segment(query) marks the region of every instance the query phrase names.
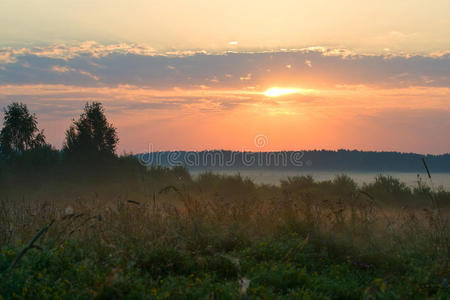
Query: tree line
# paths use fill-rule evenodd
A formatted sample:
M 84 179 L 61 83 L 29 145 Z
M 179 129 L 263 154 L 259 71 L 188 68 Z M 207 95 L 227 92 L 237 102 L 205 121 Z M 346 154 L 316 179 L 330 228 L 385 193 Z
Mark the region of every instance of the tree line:
M 70 166 L 73 170 L 77 168 L 104 165 L 117 158 L 116 151 L 119 140 L 116 128 L 107 119 L 102 104 L 98 102 L 86 103 L 82 114 L 76 119 L 72 123 L 66 131 L 64 143 L 61 151 L 54 149 L 46 140 L 44 131 L 39 129 L 36 115 L 31 113 L 25 104 L 14 102 L 4 108 L 4 116 L 3 127 L 0 132 L 0 167 L 10 166 L 18 167 L 51 165 L 58 161 Z M 334 151 L 324 150 L 251 153 L 247 153 L 219 150 L 211 151 L 193 152 L 187 151 L 146 153 L 137 156 L 144 165 L 159 165 L 168 166 L 181 165 L 191 168 L 240 169 L 244 168 L 267 169 L 326 170 L 351 171 L 373 171 L 380 172 L 393 171 L 416 172 L 424 171 L 421 159 L 425 158 L 433 172 L 450 172 L 450 154 L 436 155 L 423 155 L 411 153 L 338 150 Z M 293 162 L 291 158 L 301 153 L 300 161 Z M 192 164 L 192 157 L 197 158 Z M 136 161 L 135 157 L 127 157 Z M 177 161 L 172 161 L 175 156 Z
M 86 103 L 83 112 L 77 120 L 74 119 L 72 124 L 66 132 L 65 139 L 62 150 L 63 155 L 68 158 L 86 158 L 114 156 L 119 139 L 116 128 L 108 122 L 104 112 L 104 108 L 100 102 Z M 53 150 L 53 148 L 46 140 L 43 130 L 39 130 L 36 115 L 31 113 L 24 103 L 13 102 L 4 109 L 4 116 L 3 127 L 0 133 L 0 153 L 3 158 L 10 159 L 23 155 L 28 151 L 49 150 Z
M 3 125 L 0 132 L 0 188 L 8 186 L 14 188 L 32 185 L 40 185 L 50 181 L 59 182 L 66 180 L 73 182 L 87 181 L 93 183 L 97 180 L 111 180 L 114 176 L 118 181 L 121 176 L 133 177 L 136 169 L 144 171 L 144 167 L 140 165 L 136 159 L 130 156 L 117 157 L 116 152 L 119 139 L 116 128 L 107 120 L 103 106 L 100 102 L 86 103 L 82 112 L 78 118 L 74 119 L 65 133 L 65 138 L 61 150 L 56 149 L 47 142 L 44 131 L 38 128 L 38 120 L 35 114 L 30 112 L 25 104 L 15 101 L 4 108 Z

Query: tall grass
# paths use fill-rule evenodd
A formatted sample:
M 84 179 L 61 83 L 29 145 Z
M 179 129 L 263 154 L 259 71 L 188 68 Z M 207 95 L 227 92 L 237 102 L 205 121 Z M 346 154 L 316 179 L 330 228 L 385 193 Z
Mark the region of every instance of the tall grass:
M 354 273 L 369 279 L 351 279 L 363 286 L 346 286 L 341 296 L 360 297 L 387 293 L 385 285 L 396 285 L 391 295 L 440 295 L 446 291 L 441 281 L 448 277 L 448 206 L 443 205 L 437 215 L 426 199 L 432 197 L 442 203 L 449 203 L 450 192 L 430 189 L 423 182 L 413 190 L 392 177 L 378 176 L 373 183 L 359 186 L 347 175 L 340 175 L 330 181 L 316 182 L 309 176 L 292 177 L 282 181 L 279 186 L 254 184 L 251 180 L 239 176 L 225 176 L 207 173 L 194 178 L 183 168 L 154 167 L 145 171 L 137 170 L 129 180 L 124 178 L 98 181 L 94 184 L 70 182 L 39 188 L 13 190 L 19 186 L 13 185 L 0 195 L 0 248 L 5 249 L 16 249 L 15 255 L 4 255 L 0 268 L 3 278 L 9 272 L 25 272 L 29 263 L 36 269 L 36 263 L 25 258 L 11 271 L 6 270 L 23 245 L 27 243 L 52 220 L 57 220 L 39 242 L 45 253 L 54 253 L 72 244 L 89 250 L 76 260 L 89 259 L 101 275 L 96 289 L 86 278 L 86 285 L 98 295 L 105 293 L 115 280 L 125 285 L 130 283 L 122 276 L 149 276 L 151 280 L 140 287 L 150 295 L 153 288 L 164 290 L 163 278 L 178 281 L 195 273 L 214 274 L 211 283 L 215 292 L 238 296 L 238 286 L 231 282 L 239 278 L 250 277 L 249 295 L 292 295 L 306 292 L 301 286 L 308 287 L 313 277 L 319 281 L 337 266 L 343 266 L 348 277 Z M 338 295 L 341 288 L 334 287 L 332 279 L 327 291 L 309 290 L 317 296 Z M 132 295 L 129 286 L 118 286 L 107 292 L 117 296 Z M 23 285 L 19 282 L 15 285 L 9 281 L 0 285 L 1 291 L 12 291 Z M 277 266 L 283 269 L 281 277 L 267 270 Z M 403 274 L 408 274 L 408 290 L 401 287 Z M 43 259 L 34 249 L 23 256 Z M 231 258 L 239 259 L 242 269 L 238 269 Z M 425 284 L 432 284 L 432 289 L 419 291 Z M 204 295 L 214 298 L 205 286 Z M 215 285 L 223 281 L 223 292 Z M 269 291 L 259 290 L 264 286 L 274 288 Z M 382 276 L 384 280 L 375 282 L 376 276 Z

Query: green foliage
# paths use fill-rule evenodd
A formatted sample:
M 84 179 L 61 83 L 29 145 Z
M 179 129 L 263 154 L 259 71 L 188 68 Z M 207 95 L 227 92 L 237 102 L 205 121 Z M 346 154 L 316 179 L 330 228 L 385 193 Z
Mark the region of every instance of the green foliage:
M 30 113 L 26 105 L 21 103 L 14 102 L 6 107 L 4 110 L 4 116 L 3 127 L 0 133 L 0 152 L 6 155 L 17 153 L 22 153 L 28 150 L 46 146 L 45 137 L 43 131 L 39 131 L 37 127 L 37 119 L 35 115 Z
M 9 184 L 21 183 L 28 182 L 32 185 L 48 174 L 59 163 L 59 153 L 45 142 L 43 131 L 39 131 L 37 127 L 37 119 L 35 115 L 30 113 L 26 105 L 21 103 L 11 103 L 4 111 L 4 126 L 0 133 L 0 184 L 4 188 Z
M 370 268 L 362 268 L 356 258 L 351 257 L 343 258 L 314 254 L 319 250 L 311 241 L 303 251 L 292 251 L 304 238 L 300 236 L 280 236 L 276 238 L 254 241 L 249 247 L 230 253 L 230 257 L 238 259 L 241 265 L 240 270 L 223 255 L 199 256 L 187 252 L 159 246 L 148 246 L 145 250 L 137 245 L 127 251 L 115 250 L 106 258 L 90 244 L 85 244 L 72 240 L 59 245 L 48 242 L 41 251 L 31 250 L 17 267 L 7 272 L 6 268 L 20 250 L 19 246 L 13 247 L 3 247 L 0 251 L 0 293 L 2 299 L 31 298 L 61 299 L 86 298 L 115 299 L 119 298 L 146 299 L 195 299 L 204 298 L 239 299 L 239 284 L 236 278 L 243 275 L 251 281 L 246 294 L 251 299 L 350 299 L 373 298 L 416 299 L 427 298 L 444 299 L 449 296 L 445 277 L 435 276 L 430 270 L 430 258 L 424 257 L 417 251 L 405 252 L 402 260 L 409 267 L 400 273 L 394 268 L 381 262 Z M 266 253 L 263 258 L 252 256 L 260 252 Z
M 306 176 L 298 176 L 290 177 L 286 180 L 281 180 L 281 187 L 283 190 L 292 191 L 304 191 L 309 189 L 313 187 L 315 183 L 313 178 L 310 174 Z
M 60 155 L 59 151 L 54 149 L 49 145 L 41 147 L 32 149 L 23 153 L 21 157 L 17 159 L 16 163 L 23 168 L 29 167 L 33 168 L 37 171 L 44 169 L 49 166 L 54 165 L 59 161 Z
M 168 186 L 177 186 L 188 185 L 192 183 L 192 179 L 187 169 L 181 166 L 178 166 L 171 168 L 159 166 L 151 166 L 145 173 L 145 177 L 150 187 L 153 191 L 158 192 L 164 188 Z M 133 157 L 134 161 L 137 160 Z
M 75 120 L 66 133 L 66 140 L 63 147 L 64 153 L 70 157 L 76 157 L 91 161 L 92 159 L 104 156 L 111 156 L 115 155 L 115 151 L 119 140 L 116 130 L 107 120 L 101 103 L 97 102 L 90 103 L 92 104 L 86 103 L 84 111 L 80 116 L 78 120 Z
M 162 247 L 161 246 L 148 249 L 137 249 L 141 253 L 136 262 L 137 267 L 143 272 L 149 274 L 152 278 L 157 279 L 171 274 L 176 275 L 188 275 L 195 271 L 195 265 L 192 259 L 189 255 L 170 247 Z
M 342 174 L 335 177 L 332 182 L 334 192 L 336 196 L 341 198 L 344 199 L 352 199 L 356 194 L 358 190 L 358 187 L 354 180 L 348 176 L 344 174 Z
M 223 202 L 228 201 L 231 199 L 240 203 L 243 205 L 250 204 L 256 200 L 256 186 L 251 180 L 243 178 L 239 175 L 229 176 L 224 176 L 207 172 L 200 175 L 196 182 L 198 188 L 205 192 L 211 197 Z
M 384 203 L 391 203 L 396 201 L 400 201 L 408 203 L 412 197 L 412 191 L 406 184 L 402 182 L 398 179 L 391 176 L 380 175 L 375 178 L 375 182 L 368 184 L 364 184 L 362 189 L 371 195 L 376 199 Z

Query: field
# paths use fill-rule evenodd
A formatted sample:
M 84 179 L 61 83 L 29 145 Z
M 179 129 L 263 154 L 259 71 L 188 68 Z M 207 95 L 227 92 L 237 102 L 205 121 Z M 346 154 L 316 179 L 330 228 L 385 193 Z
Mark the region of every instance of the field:
M 447 299 L 449 295 L 448 284 L 448 219 L 450 192 L 434 187 L 426 180 L 420 181 L 414 190 L 394 178 L 379 175 L 373 183 L 359 186 L 347 176 L 341 175 L 331 181 L 315 182 L 311 176 L 291 177 L 278 185 L 258 185 L 240 176 L 226 176 L 206 173 L 194 178 L 182 167 L 168 168 L 156 167 L 146 170 L 134 163 L 132 158 L 121 158 L 119 163 L 107 171 L 87 172 L 76 170 L 69 176 L 49 176 L 54 170 L 38 175 L 22 174 L 11 179 L 4 174 L 0 199 L 0 299 L 17 299 L 22 298 L 45 299 L 64 298 L 97 299 L 303 299 Z

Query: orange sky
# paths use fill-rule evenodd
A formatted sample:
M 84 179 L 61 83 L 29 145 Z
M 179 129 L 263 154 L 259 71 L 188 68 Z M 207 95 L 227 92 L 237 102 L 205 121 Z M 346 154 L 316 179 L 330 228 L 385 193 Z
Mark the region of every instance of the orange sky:
M 380 89 L 363 86 L 345 86 L 326 89 L 312 89 L 274 97 L 265 96 L 264 90 L 222 90 L 202 89 L 192 90 L 174 89 L 161 91 L 130 86 L 113 88 L 68 86 L 64 85 L 12 85 L 0 87 L 0 95 L 39 95 L 39 99 L 53 99 L 39 102 L 30 102 L 31 109 L 37 108 L 40 126 L 45 128 L 47 137 L 56 147 L 60 146 L 71 119 L 81 113 L 82 103 L 80 99 L 97 99 L 104 103 L 109 120 L 118 128 L 121 141 L 119 151 L 144 152 L 150 147 L 154 150 L 190 150 L 221 149 L 262 151 L 312 149 L 339 149 L 386 150 L 428 153 L 444 153 L 450 149 L 447 140 L 443 139 L 450 127 L 449 87 L 433 87 Z M 254 144 L 254 137 L 263 134 L 269 142 L 261 148 Z
M 87 101 L 100 101 L 104 103 L 109 120 L 117 127 L 120 137 L 119 151 L 143 152 L 151 145 L 157 150 L 196 149 L 264 150 L 339 149 L 386 150 L 427 153 L 449 153 L 450 146 L 450 0 L 311 1 L 291 0 L 268 1 L 264 0 L 191 0 L 135 0 L 119 1 L 103 0 L 57 1 L 1 0 L 0 5 L 0 108 L 14 101 L 22 101 L 35 113 L 50 142 L 59 149 L 62 145 L 65 131 Z M 255 147 L 254 137 L 264 135 L 269 143 L 262 148 Z

